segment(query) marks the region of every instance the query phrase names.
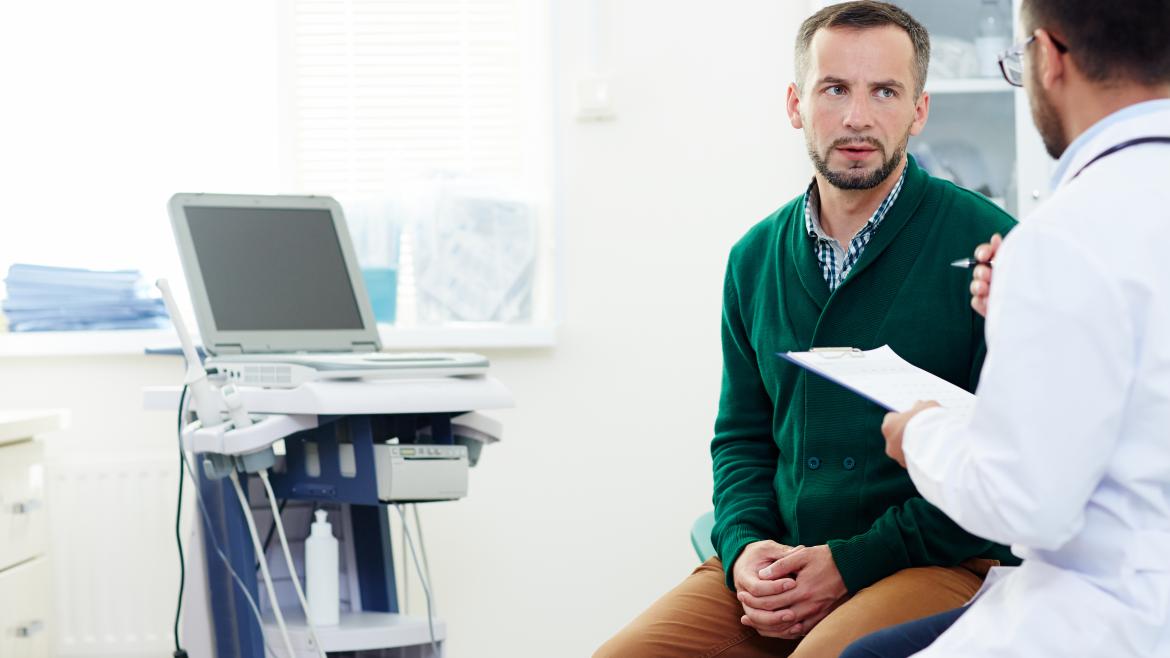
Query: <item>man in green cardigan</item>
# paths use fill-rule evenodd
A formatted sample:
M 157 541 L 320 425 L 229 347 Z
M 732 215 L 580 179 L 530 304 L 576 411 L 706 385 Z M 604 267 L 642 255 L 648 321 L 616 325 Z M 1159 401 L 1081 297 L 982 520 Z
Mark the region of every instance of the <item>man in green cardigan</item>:
M 907 140 L 923 131 L 930 99 L 924 92 L 930 41 L 922 26 L 896 6 L 866 0 L 830 6 L 804 21 L 796 43 L 797 83 L 789 86 L 787 108 L 792 127 L 803 130 L 816 174 L 807 191 L 752 228 L 732 249 L 725 277 L 722 334 L 725 369 L 713 444 L 715 520 L 712 542 L 718 553 L 603 646 L 596 656 L 757 656 L 834 657 L 853 640 L 872 631 L 960 606 L 978 590 L 988 569 L 999 561 L 1017 562 L 1006 548 L 966 533 L 918 495 L 906 472 L 885 455 L 880 426 L 885 411 L 855 394 L 778 358 L 776 353 L 822 347 L 873 348 L 888 344 L 906 360 L 972 392 L 984 357 L 983 322 L 968 304 L 968 272 L 948 265 L 1013 225 L 1012 219 L 984 197 L 928 175 L 906 153 Z

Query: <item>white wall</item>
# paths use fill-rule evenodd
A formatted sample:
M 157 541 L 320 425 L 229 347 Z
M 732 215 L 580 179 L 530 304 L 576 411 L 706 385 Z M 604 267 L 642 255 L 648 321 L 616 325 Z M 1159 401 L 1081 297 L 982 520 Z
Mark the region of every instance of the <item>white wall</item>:
M 198 2 L 47 0 L 45 2 L 0 2 L 0 89 L 6 90 L 0 106 L 0 181 L 9 193 L 3 212 L 5 232 L 0 243 L 0 268 L 16 262 L 114 269 L 132 264 L 151 275 L 177 279 L 181 274 L 164 207 L 174 191 L 272 192 L 277 188 L 277 39 L 275 1 L 202 0 Z M 131 227 L 137 240 L 114 240 L 109 237 L 113 227 Z
M 650 0 L 608 3 L 601 26 L 618 117 L 610 123 L 580 124 L 572 116 L 575 79 L 587 72 L 587 0 L 566 0 L 555 5 L 558 155 L 562 199 L 563 319 L 555 349 L 489 352 L 495 374 L 513 390 L 519 406 L 498 416 L 505 421 L 506 440 L 485 452 L 466 500 L 425 507 L 423 516 L 440 613 L 450 623 L 450 656 L 584 656 L 693 568 L 696 562 L 688 540 L 690 522 L 710 505 L 709 441 L 719 387 L 720 292 L 727 249 L 749 226 L 801 191 L 809 172 L 802 137 L 788 126 L 783 109 L 783 88 L 791 77 L 791 45 L 805 3 L 750 0 L 718 5 Z M 134 454 L 173 449 L 172 417 L 140 411 L 139 386 L 178 382 L 181 370 L 175 358 L 83 358 L 7 359 L 0 362 L 0 399 L 9 407 L 62 406 L 75 410 L 73 428 L 57 437 L 56 450 Z M 172 554 L 143 556 L 165 574 L 172 570 Z M 110 606 L 135 592 L 111 591 Z M 156 604 L 162 610 L 174 604 L 169 596 Z M 167 525 L 158 522 L 157 533 L 170 537 Z M 93 542 L 117 542 L 116 532 Z

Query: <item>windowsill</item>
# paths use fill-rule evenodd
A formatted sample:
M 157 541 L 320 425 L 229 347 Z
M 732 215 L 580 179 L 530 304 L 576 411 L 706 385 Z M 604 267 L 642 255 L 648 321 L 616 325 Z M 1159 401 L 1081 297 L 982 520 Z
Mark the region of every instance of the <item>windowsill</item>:
M 433 327 L 396 327 L 380 324 L 379 331 L 384 351 L 423 350 L 543 348 L 555 346 L 555 326 L 551 324 L 537 325 L 509 325 L 468 323 Z M 142 355 L 146 349 L 178 348 L 178 337 L 172 329 L 151 330 L 51 332 L 0 333 L 0 358 L 93 355 Z M 198 343 L 198 335 L 192 337 Z

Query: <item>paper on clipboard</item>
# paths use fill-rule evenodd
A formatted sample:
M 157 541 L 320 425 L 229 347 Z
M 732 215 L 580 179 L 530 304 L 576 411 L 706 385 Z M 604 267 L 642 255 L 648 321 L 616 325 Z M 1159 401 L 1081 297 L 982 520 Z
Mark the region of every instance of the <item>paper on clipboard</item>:
M 891 411 L 907 411 L 919 400 L 934 400 L 945 407 L 968 417 L 974 409 L 975 396 L 967 391 L 909 363 L 897 355 L 889 346 L 885 346 L 866 351 L 846 348 L 819 350 L 808 352 L 781 352 L 777 355 L 826 378 L 854 392 Z

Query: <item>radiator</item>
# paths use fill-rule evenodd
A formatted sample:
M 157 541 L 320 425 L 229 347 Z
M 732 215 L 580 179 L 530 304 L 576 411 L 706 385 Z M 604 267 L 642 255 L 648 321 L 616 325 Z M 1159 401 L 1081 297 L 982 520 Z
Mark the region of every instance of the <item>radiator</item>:
M 52 622 L 55 652 L 58 657 L 168 655 L 173 648 L 171 634 L 179 576 L 179 564 L 174 535 L 178 466 L 177 453 L 110 459 L 89 455 L 59 455 L 49 462 L 48 510 L 51 533 L 50 561 L 53 567 L 55 616 Z M 190 487 L 184 490 L 184 507 L 190 509 Z

